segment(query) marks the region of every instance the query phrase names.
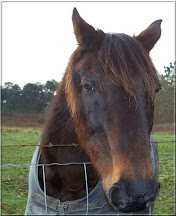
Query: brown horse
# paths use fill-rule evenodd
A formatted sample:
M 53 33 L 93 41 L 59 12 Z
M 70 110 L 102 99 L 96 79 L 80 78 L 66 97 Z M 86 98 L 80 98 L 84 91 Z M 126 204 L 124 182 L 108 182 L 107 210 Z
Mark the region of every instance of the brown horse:
M 79 162 L 90 162 L 91 160 L 92 165 L 87 165 L 88 187 L 90 193 L 101 179 L 105 196 L 109 205 L 118 210 L 123 212 L 138 211 L 145 209 L 151 202 L 155 200 L 159 190 L 159 183 L 151 166 L 150 147 L 150 133 L 152 129 L 153 121 L 154 103 L 155 93 L 160 89 L 160 82 L 155 68 L 149 56 L 150 51 L 161 36 L 160 20 L 155 21 L 139 35 L 131 37 L 125 34 L 106 34 L 100 30 L 96 30 L 82 19 L 75 8 L 72 17 L 75 36 L 78 42 L 78 47 L 72 55 L 62 81 L 58 88 L 57 92 L 48 115 L 42 136 L 40 149 L 41 153 L 40 164 Z M 47 166 L 45 169 L 47 195 L 64 201 L 76 200 L 86 196 L 85 186 L 84 169 L 82 165 L 73 165 L 69 166 Z M 61 147 L 45 148 L 51 142 L 53 145 L 64 144 L 69 146 Z M 43 186 L 43 179 L 42 170 L 40 167 L 39 172 L 39 180 L 42 188 Z M 72 147 L 68 145 L 74 143 L 81 145 L 78 147 Z

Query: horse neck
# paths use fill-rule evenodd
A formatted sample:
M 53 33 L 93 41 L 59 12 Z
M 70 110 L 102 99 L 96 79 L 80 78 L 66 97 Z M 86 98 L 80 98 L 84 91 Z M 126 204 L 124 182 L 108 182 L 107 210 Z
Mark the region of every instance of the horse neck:
M 47 118 L 41 139 L 40 146 L 41 154 L 40 163 L 48 164 L 51 163 L 60 163 L 79 162 L 77 163 L 89 162 L 90 160 L 84 150 L 80 147 L 56 147 L 48 148 L 44 146 L 50 143 L 54 145 L 65 144 L 65 145 L 74 143 L 77 144 L 78 140 L 76 135 L 74 126 L 73 121 L 67 106 L 65 93 L 62 91 L 58 91 L 58 93 L 54 100 Z M 48 184 L 48 188 L 47 188 L 49 195 L 57 198 L 58 197 L 62 200 L 72 200 L 80 198 L 85 195 L 85 188 L 84 169 L 82 165 L 75 165 L 71 166 L 46 166 L 46 183 Z M 87 173 L 89 177 L 88 182 L 91 189 L 96 185 L 97 181 L 96 173 L 92 166 L 89 165 L 87 169 Z M 42 175 L 39 170 L 39 179 L 43 180 L 42 179 Z M 72 190 L 75 190 L 76 193 L 73 193 Z
M 83 150 L 79 147 L 69 147 L 70 144 L 78 144 L 77 134 L 76 136 L 74 124 L 69 110 L 67 104 L 65 93 L 62 89 L 64 88 L 60 88 L 59 87 L 58 92 L 51 105 L 50 110 L 47 117 L 44 128 L 43 133 L 41 138 L 40 149 L 43 153 L 44 152 L 48 153 L 48 149 L 44 146 L 49 144 L 56 145 L 65 145 L 65 147 L 52 147 L 55 149 L 55 153 L 61 152 L 65 154 L 69 154 L 70 150 L 71 151 L 73 155 L 73 151 L 78 156 L 80 153 L 84 155 L 82 155 L 83 163 L 85 160 L 89 160 L 85 152 L 83 154 Z M 61 161 L 57 154 L 54 162 L 56 162 Z

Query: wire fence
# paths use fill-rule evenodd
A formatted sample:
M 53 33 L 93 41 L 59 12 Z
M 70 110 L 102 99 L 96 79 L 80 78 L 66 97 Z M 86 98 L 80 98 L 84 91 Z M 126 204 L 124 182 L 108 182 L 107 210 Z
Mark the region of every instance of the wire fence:
M 86 166 L 91 164 L 91 162 L 80 162 L 82 163 L 76 162 L 71 162 L 67 163 L 59 163 L 41 164 L 34 163 L 16 164 L 1 164 L 1 167 L 22 167 L 29 166 L 42 167 L 43 181 L 43 186 L 44 186 L 43 190 L 44 194 L 44 199 L 45 213 L 47 216 L 48 212 L 47 195 L 46 190 L 47 192 L 46 183 L 46 178 L 45 167 L 50 166 L 56 166 L 54 165 L 61 166 L 79 165 L 82 165 L 84 169 L 85 182 L 86 198 L 87 207 L 86 210 L 86 216 L 88 213 L 89 205 L 88 190 L 89 192 L 88 186 L 88 182 L 87 171 Z M 37 147 L 41 146 L 50 148 L 57 147 L 79 147 L 79 144 L 73 144 L 75 143 L 69 144 L 58 144 L 54 145 L 50 143 L 47 145 L 35 145 L 29 144 L 31 145 L 26 144 L 12 145 L 3 145 L 2 148 L 6 148 L 23 147 Z
M 83 165 L 84 170 L 85 182 L 86 198 L 86 215 L 88 214 L 89 208 L 89 194 L 88 183 L 87 170 L 86 166 L 91 164 L 91 162 L 84 162 L 80 163 L 76 162 L 71 162 L 69 163 L 58 163 L 42 164 L 34 164 L 30 163 L 22 164 L 4 164 L 0 165 L 3 167 L 5 166 L 16 167 L 29 166 L 33 166 L 42 167 L 43 179 L 43 184 L 44 200 L 45 214 L 48 215 L 48 210 L 47 195 L 46 190 L 47 192 L 46 182 L 46 178 L 45 167 L 48 166 L 52 166 L 56 165 L 61 166 L 80 165 Z
M 45 204 L 44 202 L 46 216 L 48 213 L 47 192 L 46 183 L 46 178 L 45 167 L 48 166 L 55 166 L 53 165 L 61 166 L 80 165 L 82 165 L 84 170 L 85 185 L 86 197 L 86 201 L 87 205 L 86 210 L 86 216 L 89 212 L 89 198 L 88 194 L 89 194 L 87 170 L 87 165 L 89 165 L 92 163 L 90 162 L 84 162 L 80 163 L 74 162 L 70 162 L 68 163 L 60 163 L 42 164 L 35 164 L 31 163 L 19 164 L 10 164 L 12 163 L 1 164 L 1 167 L 18 167 L 35 166 L 42 167 L 43 178 L 44 192 L 44 196 Z M 18 145 L 14 144 L 10 145 L 6 145 L 0 146 L 3 148 L 27 147 L 40 147 L 40 146 L 48 148 L 63 147 L 69 147 L 78 148 L 79 146 L 79 144 L 71 143 L 73 144 L 53 144 L 49 143 L 48 145 L 43 145 L 37 144 L 39 145 L 27 144 L 20 144 Z M 175 163 L 175 157 L 170 155 L 163 155 L 159 157 L 162 162 L 163 166 L 168 163 L 168 159 L 173 161 L 172 165 L 174 169 Z M 173 140 L 168 140 L 170 141 L 151 142 L 149 143 L 156 143 L 160 145 L 161 144 L 166 143 L 170 143 L 172 144 L 176 142 Z M 150 211 L 151 213 L 151 208 Z
M 17 144 L 8 145 L 4 145 L 0 147 L 35 147 L 39 146 L 40 148 L 40 146 L 49 148 L 56 147 L 78 147 L 81 145 L 73 143 L 71 144 L 54 144 L 50 143 L 47 145 L 42 145 L 38 144 L 40 145 L 32 144 L 21 144 L 15 145 Z M 175 141 L 173 140 L 169 140 L 171 141 L 163 141 L 157 142 L 153 141 L 149 143 L 154 143 L 158 144 L 163 143 L 175 143 Z

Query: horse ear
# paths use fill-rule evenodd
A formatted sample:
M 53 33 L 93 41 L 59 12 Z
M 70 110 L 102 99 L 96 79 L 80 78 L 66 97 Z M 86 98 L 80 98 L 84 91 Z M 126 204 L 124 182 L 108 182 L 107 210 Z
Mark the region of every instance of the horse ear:
M 80 16 L 76 8 L 74 8 L 72 16 L 72 19 L 74 31 L 77 41 L 79 45 L 82 49 L 86 49 L 91 48 L 94 44 L 95 46 L 97 42 L 101 40 L 100 39 L 99 37 L 103 34 L 105 34 L 101 31 L 97 31 L 90 25 L 83 20 Z
M 161 35 L 161 26 L 160 28 L 162 20 L 157 20 L 150 25 L 142 32 L 137 36 L 134 37 L 143 45 L 143 46 L 147 51 L 148 53 L 151 50 L 159 39 Z

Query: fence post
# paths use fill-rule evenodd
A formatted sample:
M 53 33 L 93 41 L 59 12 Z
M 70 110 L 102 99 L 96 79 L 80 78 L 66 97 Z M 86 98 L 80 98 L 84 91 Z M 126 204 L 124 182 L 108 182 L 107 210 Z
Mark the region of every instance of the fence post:
M 46 191 L 46 187 L 45 174 L 45 168 L 44 164 L 42 165 L 43 177 L 44 191 L 45 204 L 45 208 L 46 214 L 47 216 L 47 200 Z
M 86 165 L 84 162 L 84 170 L 85 176 L 86 190 L 86 194 L 87 204 L 86 215 L 88 215 L 89 204 L 88 191 L 88 187 L 87 174 Z

